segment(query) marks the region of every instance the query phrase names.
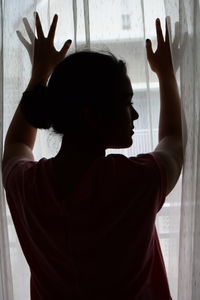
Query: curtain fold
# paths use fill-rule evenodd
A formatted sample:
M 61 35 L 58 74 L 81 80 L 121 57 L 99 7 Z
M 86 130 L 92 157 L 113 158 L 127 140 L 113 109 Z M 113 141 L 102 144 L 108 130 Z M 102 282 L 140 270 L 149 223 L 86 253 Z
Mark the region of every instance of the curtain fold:
M 87 48 L 90 49 L 90 19 L 89 4 L 89 0 L 84 0 L 84 14 L 85 30 L 85 35 L 86 39 L 85 43 Z
M 77 51 L 77 1 L 75 0 L 74 1 L 72 0 L 73 6 L 73 13 L 74 29 L 74 42 L 73 40 L 75 47 L 75 51 Z
M 0 299 L 6 299 L 11 300 L 13 299 L 12 286 L 11 266 L 10 259 L 9 245 L 8 230 L 8 222 L 6 212 L 6 207 L 5 203 L 4 192 L 2 184 L 2 180 L 0 180 Z M 4 32 L 3 5 L 3 1 L 0 1 L 0 157 L 2 157 L 3 145 L 3 126 L 4 128 L 3 119 L 3 107 L 4 85 L 4 65 L 3 58 L 4 50 L 3 46 Z M 2 174 L 0 169 L 0 178 L 2 178 Z
M 199 169 L 200 149 L 199 145 L 200 133 L 199 129 L 200 123 L 199 105 L 200 93 L 200 17 L 199 0 L 192 1 L 184 0 L 170 0 L 165 2 L 167 14 L 170 15 L 173 25 L 178 21 L 179 27 L 180 51 L 176 52 L 172 46 L 172 51 L 174 59 L 174 64 L 180 63 L 180 89 L 182 102 L 183 122 L 183 136 L 185 148 L 182 189 L 180 232 L 179 263 L 178 284 L 178 299 L 185 300 L 196 300 L 200 299 L 200 253 L 199 249 L 200 241 L 200 221 L 199 217 L 200 213 L 199 205 L 200 197 L 200 184 Z M 186 134 L 187 136 L 187 144 L 186 141 Z
M 180 1 L 181 36 L 183 40 L 186 33 L 187 37 L 187 41 L 184 45 L 184 49 L 182 49 L 181 70 L 181 92 L 183 105 L 187 127 L 187 133 L 188 139 L 186 147 L 184 171 L 182 190 L 183 190 L 181 217 L 180 251 L 179 274 L 179 298 L 184 300 L 189 299 L 195 300 L 200 299 L 200 254 L 199 249 L 200 241 L 199 237 L 200 231 L 200 226 L 199 217 L 200 213 L 199 206 L 200 186 L 199 167 L 200 155 L 199 140 L 200 136 L 199 125 L 199 106 L 200 88 L 199 84 L 200 80 L 200 27 L 199 1 Z
M 35 0 L 27 0 L 25 5 L 23 0 L 16 1 L 12 0 L 10 1 L 1 1 L 2 7 L 3 5 L 1 23 L 3 19 L 3 27 L 1 60 L 3 61 L 3 68 L 1 71 L 3 76 L 2 81 L 3 85 L 1 91 L 3 94 L 3 98 L 1 102 L 3 106 L 3 111 L 1 111 L 1 117 L 3 121 L 3 130 L 1 138 L 1 151 L 3 146 L 3 140 L 9 124 L 21 97 L 23 91 L 28 83 L 31 69 L 30 60 L 27 54 L 25 56 L 15 31 L 18 29 L 24 33 L 25 32 L 22 21 L 22 17 L 27 17 L 32 25 L 34 20 L 33 13 L 35 10 Z M 1 263 L 4 268 L 1 272 L 3 280 L 3 290 L 2 300 L 21 300 L 30 299 L 29 282 L 29 269 L 27 265 L 17 238 L 8 207 L 5 206 L 5 200 L 3 192 L 1 192 L 0 213 L 1 214 L 0 219 L 1 226 L 0 227 L 0 247 L 4 247 L 2 252 Z
M 148 63 L 146 52 L 144 52 L 144 59 L 145 69 L 146 87 L 147 106 L 148 114 L 148 122 L 149 126 L 148 127 L 150 135 L 150 147 L 151 151 L 153 151 L 154 145 L 153 129 L 152 122 L 152 117 L 151 102 L 150 81 L 150 77 Z M 143 38 L 145 42 L 147 38 L 146 34 L 145 9 L 145 4 L 144 0 L 141 0 L 141 10 L 142 16 L 143 34 Z M 157 137 L 155 142 L 156 143 L 157 141 Z M 143 44 L 145 44 L 144 42 Z
M 91 48 L 93 50 L 108 50 L 112 52 L 118 57 L 126 61 L 129 74 L 134 92 L 134 105 L 140 116 L 135 125 L 135 134 L 133 140 L 133 146 L 127 149 L 119 150 L 109 149 L 107 153 L 120 153 L 129 156 L 152 151 L 158 140 L 159 88 L 157 78 L 149 69 L 146 57 L 145 42 L 146 37 L 152 39 L 154 48 L 156 44 L 155 19 L 160 17 L 164 29 L 166 15 L 171 16 L 172 45 L 173 61 L 177 74 L 182 100 L 182 108 L 185 119 L 183 130 L 185 136 L 187 130 L 188 140 L 186 145 L 184 171 L 174 190 L 167 198 L 164 206 L 157 216 L 156 224 L 163 253 L 173 300 L 200 300 L 200 257 L 198 248 L 200 244 L 200 219 L 199 194 L 200 190 L 199 159 L 200 148 L 199 141 L 200 126 L 199 121 L 200 73 L 200 21 L 199 0 L 85 0 L 17 0 L 2 0 L 0 10 L 1 51 L 0 62 L 0 150 L 2 155 L 3 140 L 12 116 L 30 77 L 31 63 L 25 50 L 18 40 L 15 31 L 19 30 L 26 36 L 22 20 L 26 16 L 33 27 L 34 22 L 33 13 L 36 9 L 40 14 L 45 34 L 55 12 L 59 15 L 59 19 L 56 33 L 55 46 L 59 50 L 66 39 L 71 38 L 73 42 L 70 52 Z M 23 256 L 8 209 L 6 208 L 2 185 L 0 187 L 0 300 L 30 300 L 30 276 L 29 269 Z M 39 130 L 34 151 L 35 159 L 54 156 L 59 149 L 61 140 L 51 132 Z M 177 50 L 180 39 L 181 48 Z

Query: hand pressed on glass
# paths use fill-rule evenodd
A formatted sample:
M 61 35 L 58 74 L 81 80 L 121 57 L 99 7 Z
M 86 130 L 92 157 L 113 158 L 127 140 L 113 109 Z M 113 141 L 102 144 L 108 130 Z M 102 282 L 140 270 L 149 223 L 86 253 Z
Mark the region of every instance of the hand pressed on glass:
M 55 14 L 51 25 L 49 31 L 47 38 L 44 35 L 39 15 L 36 11 L 35 15 L 37 38 L 35 35 L 28 21 L 25 17 L 23 20 L 25 27 L 31 43 L 28 42 L 18 30 L 17 33 L 18 37 L 27 50 L 30 58 L 32 62 L 32 54 L 33 52 L 32 74 L 32 78 L 38 78 L 38 76 L 44 80 L 47 80 L 56 66 L 64 59 L 71 44 L 71 40 L 67 40 L 60 51 L 57 51 L 54 46 L 54 39 L 58 18 L 59 17 Z
M 169 35 L 167 23 L 167 18 L 166 21 L 166 26 L 165 41 L 164 39 L 160 21 L 159 19 L 156 19 L 156 23 L 157 43 L 158 43 L 157 50 L 153 53 L 151 40 L 147 39 L 146 42 L 147 57 L 152 70 L 159 76 L 159 75 L 167 72 L 169 74 L 174 74 L 171 54 L 169 40 Z

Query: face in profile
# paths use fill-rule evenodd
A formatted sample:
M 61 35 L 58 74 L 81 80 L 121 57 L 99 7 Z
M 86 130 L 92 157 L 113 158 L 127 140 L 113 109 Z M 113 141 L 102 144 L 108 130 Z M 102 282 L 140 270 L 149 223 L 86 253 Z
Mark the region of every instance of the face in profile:
M 132 137 L 134 133 L 134 121 L 138 119 L 139 116 L 137 112 L 133 107 L 133 103 L 132 100 L 133 96 L 133 92 L 130 80 L 128 76 L 124 76 L 120 83 L 116 88 L 115 94 L 114 96 L 116 101 L 116 105 L 114 105 L 113 110 L 107 121 L 107 126 L 105 135 L 106 137 L 106 148 L 126 148 L 132 146 Z
M 133 92 L 130 80 L 128 76 L 124 75 L 115 85 L 110 95 L 111 98 L 109 108 L 107 107 L 102 112 L 95 111 L 89 107 L 85 108 L 83 111 L 82 118 L 84 121 L 83 125 L 80 129 L 82 139 L 87 146 L 92 147 L 97 146 L 106 149 L 111 148 L 115 149 L 126 148 L 130 147 L 132 144 L 132 137 L 134 133 L 134 121 L 138 119 L 139 116 L 136 110 L 134 109 L 132 100 L 133 96 Z M 76 137 L 76 134 L 73 135 Z

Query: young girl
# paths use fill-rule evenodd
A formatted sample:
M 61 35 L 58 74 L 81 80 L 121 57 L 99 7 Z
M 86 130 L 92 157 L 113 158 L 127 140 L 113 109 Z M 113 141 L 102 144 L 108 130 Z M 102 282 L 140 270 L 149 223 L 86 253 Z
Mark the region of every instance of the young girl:
M 159 128 L 159 142 L 154 152 L 128 158 L 119 154 L 105 156 L 105 149 L 110 148 L 125 148 L 131 146 L 134 126 L 134 121 L 139 117 L 131 102 L 133 94 L 125 63 L 119 60 L 112 55 L 87 51 L 78 52 L 65 57 L 71 41 L 67 41 L 60 52 L 56 51 L 53 44 L 57 20 L 55 15 L 47 37 L 44 36 L 38 13 L 36 16 L 37 37 L 34 46 L 34 59 L 31 79 L 13 118 L 6 136 L 3 160 L 3 182 L 16 231 L 31 272 L 31 300 L 109 299 L 166 300 L 171 299 L 166 273 L 155 224 L 156 213 L 161 209 L 167 195 L 176 184 L 182 167 L 182 147 L 180 101 L 170 53 L 168 29 L 164 40 L 159 19 L 156 20 L 156 25 L 158 45 L 157 50 L 153 53 L 150 39 L 146 41 L 147 55 L 151 68 L 158 76 L 160 87 L 160 98 L 161 104 Z M 57 133 L 62 135 L 62 145 L 57 155 L 50 159 L 43 158 L 36 163 L 32 153 L 38 128 L 51 128 Z M 21 37 L 26 48 L 30 51 L 31 45 Z

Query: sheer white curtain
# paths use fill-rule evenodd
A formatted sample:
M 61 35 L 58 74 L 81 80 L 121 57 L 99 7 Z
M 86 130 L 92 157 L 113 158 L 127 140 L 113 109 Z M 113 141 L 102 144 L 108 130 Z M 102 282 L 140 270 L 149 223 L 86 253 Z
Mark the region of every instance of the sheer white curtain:
M 199 88 L 200 39 L 199 14 L 199 0 L 167 0 L 97 0 L 34 0 L 1 0 L 1 29 L 3 33 L 1 43 L 1 95 L 0 114 L 1 130 L 0 135 L 1 151 L 3 138 L 20 97 L 28 82 L 30 74 L 30 64 L 28 56 L 16 36 L 16 30 L 24 31 L 22 18 L 27 17 L 32 25 L 34 22 L 33 13 L 37 8 L 46 30 L 55 12 L 59 15 L 59 19 L 56 37 L 56 45 L 59 49 L 63 42 L 70 37 L 74 41 L 70 51 L 73 51 L 90 47 L 94 50 L 109 50 L 126 61 L 134 92 L 134 106 L 138 110 L 140 117 L 135 124 L 135 134 L 132 148 L 120 151 L 110 150 L 106 152 L 120 152 L 128 156 L 152 151 L 157 142 L 159 107 L 159 95 L 157 78 L 149 69 L 146 58 L 145 45 L 145 38 L 152 38 L 154 46 L 156 41 L 155 26 L 155 18 L 160 17 L 164 28 L 166 15 L 171 15 L 172 41 L 174 37 L 177 42 L 179 37 L 182 45 L 181 52 L 177 51 L 177 43 L 173 43 L 172 48 L 174 59 L 174 64 L 181 66 L 177 72 L 177 78 L 180 83 L 180 87 L 188 132 L 188 141 L 186 149 L 186 160 L 183 175 L 183 185 L 181 177 L 175 189 L 168 197 L 164 206 L 157 217 L 157 226 L 166 266 L 173 300 L 179 299 L 192 300 L 200 300 L 200 281 L 198 277 L 200 270 L 200 256 L 198 252 L 200 225 L 200 220 L 196 217 L 200 214 L 198 195 L 199 178 L 198 167 L 198 156 L 199 112 L 198 99 L 200 95 Z M 7 300 L 30 300 L 29 289 L 29 270 L 20 248 L 9 212 L 6 207 L 1 185 L 0 220 L 0 299 Z M 39 131 L 34 152 L 36 160 L 42 157 L 51 157 L 59 149 L 60 139 L 50 132 Z M 179 20 L 179 33 L 175 28 L 175 24 Z M 180 228 L 180 211 L 181 213 L 181 231 Z M 183 191 L 181 205 L 181 189 Z
M 186 300 L 189 299 L 195 300 L 200 299 L 200 210 L 200 175 L 199 171 L 200 153 L 200 149 L 199 145 L 200 139 L 200 113 L 199 109 L 200 95 L 200 1 L 188 0 L 182 1 L 166 1 L 167 10 L 172 17 L 174 21 L 180 20 L 180 36 L 182 47 L 179 58 L 181 67 L 180 72 L 181 91 L 183 108 L 185 115 L 187 134 L 188 138 L 185 155 L 185 162 L 183 174 L 182 195 L 181 215 L 180 236 L 179 280 L 178 299 Z

